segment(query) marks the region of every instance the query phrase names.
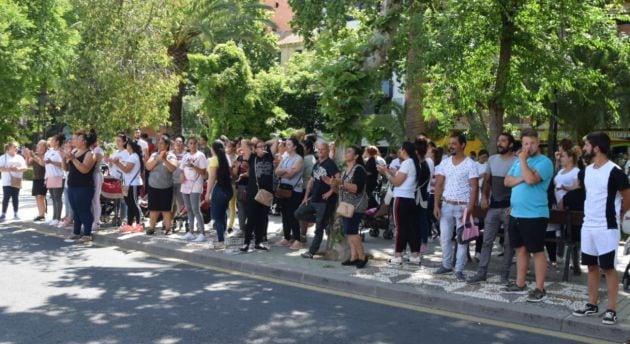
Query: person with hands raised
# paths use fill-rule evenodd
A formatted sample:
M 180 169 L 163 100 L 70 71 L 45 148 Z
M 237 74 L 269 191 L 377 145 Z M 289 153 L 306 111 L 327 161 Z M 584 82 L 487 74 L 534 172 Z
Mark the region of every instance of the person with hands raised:
M 73 138 L 73 144 L 75 150 L 66 149 L 63 153 L 64 165 L 68 171 L 68 195 L 71 206 L 73 210 L 74 220 L 73 234 L 67 239 L 71 241 L 82 242 L 88 243 L 92 240 L 92 227 L 94 218 L 91 210 L 92 200 L 95 192 L 94 185 L 93 171 L 96 161 L 89 147 L 96 141 L 96 134 L 92 129 L 88 132 L 80 130 L 74 133 Z M 83 226 L 83 233 L 81 230 Z

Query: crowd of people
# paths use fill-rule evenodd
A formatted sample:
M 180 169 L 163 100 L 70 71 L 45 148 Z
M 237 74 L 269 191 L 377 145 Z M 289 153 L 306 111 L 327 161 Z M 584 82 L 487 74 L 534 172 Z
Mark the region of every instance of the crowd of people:
M 282 238 L 274 245 L 295 250 L 307 249 L 300 255 L 310 260 L 318 253 L 328 226 L 338 216 L 351 253 L 342 265 L 364 268 L 368 262 L 360 234 L 361 221 L 369 209 L 387 202 L 395 228 L 394 254 L 387 262 L 393 266 L 420 265 L 432 230 L 438 233 L 443 259 L 435 274 L 454 274 L 457 280 L 472 284 L 486 281 L 490 259 L 498 236 L 503 250 L 500 276 L 506 292 L 525 292 L 529 260 L 533 255 L 535 270 L 535 288 L 528 293 L 528 302 L 539 302 L 546 298 L 545 281 L 548 263 L 555 264 L 563 249 L 553 240 L 561 229 L 548 223 L 551 208 L 584 211 L 584 223 L 574 234 L 581 243 L 581 263 L 588 266 L 589 304 L 573 313 L 578 316 L 597 314 L 599 271 L 605 273 L 608 287 L 608 306 L 602 321 L 608 325 L 616 322 L 616 300 L 618 281 L 615 265 L 620 216 L 630 210 L 630 187 L 627 174 L 608 159 L 610 140 L 606 134 L 596 132 L 585 137 L 583 148 L 563 139 L 553 160 L 542 154 L 537 133 L 531 129 L 522 130 L 519 144 L 510 133 L 500 133 L 493 156 L 484 149 L 474 156 L 466 154 L 467 137 L 460 133 L 452 133 L 445 151 L 423 134 L 403 143 L 398 151 L 384 160 L 377 147 L 347 146 L 338 156 L 335 147 L 311 134 L 271 140 L 239 138 L 232 140 L 224 136 L 209 144 L 207 137 L 159 135 L 156 146 L 138 128 L 131 137 L 122 132 L 115 136 L 116 151 L 108 155 L 100 149 L 95 131 L 76 131 L 68 143 L 62 134 L 37 143 L 34 151 L 25 149 L 18 155 L 18 143 L 8 143 L 0 160 L 3 188 L 2 221 L 6 218 L 9 201 L 13 202 L 14 217 L 18 219 L 18 196 L 23 172 L 31 165 L 33 169 L 33 194 L 37 202 L 38 215 L 33 221 L 46 221 L 46 193 L 50 192 L 53 210 L 48 224 L 61 227 L 72 225 L 73 234 L 67 239 L 74 242 L 92 241 L 92 231 L 100 227 L 102 171 L 121 182 L 124 199 L 120 214 L 126 218 L 120 229 L 124 231 L 145 231 L 147 235 L 155 235 L 160 221 L 164 235 L 172 235 L 174 228 L 174 215 L 185 208 L 187 220 L 186 232 L 178 236 L 183 240 L 207 244 L 214 249 L 225 249 L 226 234 L 244 238 L 240 252 L 269 251 L 267 230 L 272 206 L 279 208 L 282 219 Z M 470 241 L 462 237 L 462 230 L 470 219 L 483 229 L 483 234 L 476 237 L 477 272 L 471 276 L 464 275 Z M 311 223 L 315 225 L 313 241 L 307 246 L 306 233 Z M 148 222 L 146 226 L 141 204 L 143 197 L 148 203 Z M 508 281 L 514 256 L 516 260 L 516 281 Z M 578 252 L 572 252 L 574 273 L 579 273 Z M 204 216 L 210 218 L 216 235 L 210 236 Z M 471 219 L 480 209 L 485 213 L 481 218 Z M 380 189 L 387 189 L 388 196 L 380 197 Z

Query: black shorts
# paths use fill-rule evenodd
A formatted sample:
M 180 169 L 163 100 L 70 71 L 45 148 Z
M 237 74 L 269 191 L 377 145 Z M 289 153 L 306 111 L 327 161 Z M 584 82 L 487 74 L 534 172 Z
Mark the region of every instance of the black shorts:
M 606 270 L 615 269 L 615 263 L 616 249 L 610 252 L 599 256 L 595 256 L 587 254 L 582 252 L 581 255 L 581 264 L 589 266 L 599 266 L 602 270 Z
M 548 218 L 515 218 L 510 216 L 508 231 L 510 242 L 513 248 L 525 247 L 529 253 L 534 253 L 543 252 L 548 222 Z
M 162 212 L 171 211 L 172 206 L 173 192 L 173 187 L 168 188 L 164 189 L 158 189 L 148 186 L 148 209 L 151 211 L 158 211 Z
M 45 180 L 43 179 L 32 180 L 32 196 L 45 196 L 47 193 L 47 189 L 45 185 Z

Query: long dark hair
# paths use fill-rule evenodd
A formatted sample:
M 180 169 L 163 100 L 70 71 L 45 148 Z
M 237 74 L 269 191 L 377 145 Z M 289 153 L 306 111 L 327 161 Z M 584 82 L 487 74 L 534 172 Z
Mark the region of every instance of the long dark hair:
M 295 148 L 297 154 L 302 157 L 304 156 L 304 148 L 295 137 L 290 137 L 288 140 L 289 142 L 290 140 Z
M 365 167 L 365 164 L 362 156 L 363 150 L 358 146 L 356 145 L 352 145 L 347 148 L 353 150 L 356 156 L 355 163 L 356 165 L 360 165 L 364 167 Z
M 140 164 L 140 174 L 142 174 L 144 170 L 144 166 L 142 149 L 139 145 L 136 140 L 128 140 L 125 144 L 125 149 L 127 149 L 128 145 L 131 145 L 133 152 L 137 154 L 139 158 Z
M 421 170 L 418 157 L 416 153 L 416 149 L 414 144 L 408 141 L 406 141 L 402 143 L 401 149 L 405 151 L 409 157 L 409 158 L 413 160 L 413 162 L 416 172 L 416 183 L 417 183 L 421 175 Z
M 230 174 L 229 163 L 226 155 L 224 143 L 220 140 L 215 140 L 212 145 L 212 149 L 219 162 L 217 173 L 217 183 L 222 186 L 230 186 Z

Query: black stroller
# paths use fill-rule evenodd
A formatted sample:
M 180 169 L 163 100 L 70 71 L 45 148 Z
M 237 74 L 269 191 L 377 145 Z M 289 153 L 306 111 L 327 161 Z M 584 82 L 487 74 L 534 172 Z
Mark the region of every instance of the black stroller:
M 391 221 L 391 207 L 386 201 L 386 195 L 389 188 L 389 184 L 385 183 L 376 188 L 373 197 L 378 203 L 377 207 L 374 207 L 367 210 L 361 221 L 360 228 L 360 235 L 364 240 L 366 231 L 372 237 L 378 237 L 381 229 L 384 230 L 382 235 L 384 239 L 391 240 L 394 235 L 393 221 Z

